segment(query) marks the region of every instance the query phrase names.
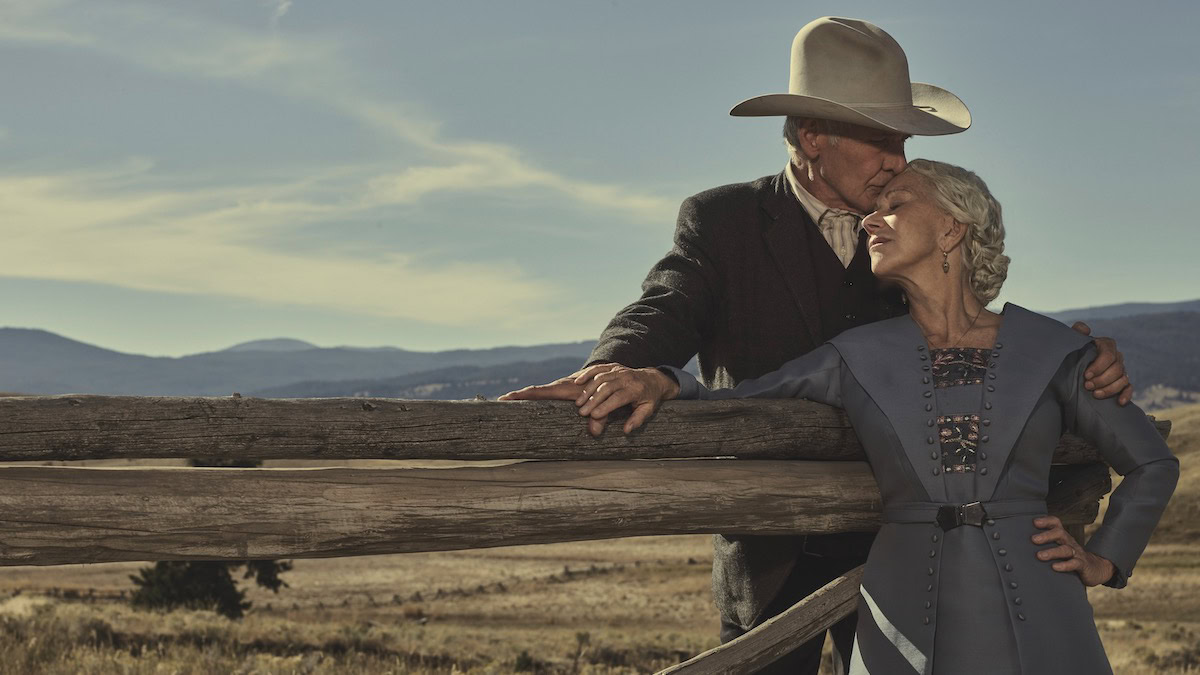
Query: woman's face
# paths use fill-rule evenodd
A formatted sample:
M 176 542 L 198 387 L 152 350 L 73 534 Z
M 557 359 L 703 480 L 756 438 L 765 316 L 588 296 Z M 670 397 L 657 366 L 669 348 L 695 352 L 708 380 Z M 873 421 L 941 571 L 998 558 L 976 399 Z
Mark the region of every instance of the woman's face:
M 941 274 L 943 236 L 951 229 L 954 220 L 936 205 L 930 193 L 931 188 L 924 177 L 912 171 L 905 171 L 894 178 L 885 186 L 876 203 L 876 210 L 864 218 L 863 224 L 869 235 L 868 244 L 872 270 L 878 278 L 892 280 L 913 279 L 933 271 Z

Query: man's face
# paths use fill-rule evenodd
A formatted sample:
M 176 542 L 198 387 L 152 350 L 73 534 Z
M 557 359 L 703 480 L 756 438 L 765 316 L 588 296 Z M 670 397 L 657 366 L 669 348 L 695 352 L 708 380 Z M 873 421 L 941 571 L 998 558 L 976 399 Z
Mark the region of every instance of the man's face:
M 845 125 L 836 144 L 830 143 L 830 138 L 825 135 L 816 164 L 819 175 L 818 181 L 823 182 L 832 196 L 822 200 L 828 206 L 865 214 L 871 211 L 884 186 L 894 177 L 904 171 L 907 165 L 904 153 L 904 143 L 908 136 L 900 133 L 884 131 L 853 125 Z

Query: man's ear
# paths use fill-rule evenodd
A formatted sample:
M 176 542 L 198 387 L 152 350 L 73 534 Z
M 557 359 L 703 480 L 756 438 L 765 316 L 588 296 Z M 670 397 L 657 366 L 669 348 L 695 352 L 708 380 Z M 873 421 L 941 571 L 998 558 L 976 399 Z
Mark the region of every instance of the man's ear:
M 818 159 L 825 142 L 825 134 L 817 129 L 817 124 L 815 120 L 805 120 L 800 127 L 799 138 L 801 146 L 800 151 L 810 161 Z

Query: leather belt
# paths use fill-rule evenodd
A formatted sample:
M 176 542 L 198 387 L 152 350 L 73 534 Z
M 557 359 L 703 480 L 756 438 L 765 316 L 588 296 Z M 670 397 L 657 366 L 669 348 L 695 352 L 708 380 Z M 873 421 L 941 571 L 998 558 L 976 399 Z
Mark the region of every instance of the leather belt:
M 986 502 L 974 502 L 959 504 L 931 502 L 904 502 L 885 507 L 883 514 L 883 523 L 933 523 L 946 531 L 962 525 L 971 525 L 980 527 L 989 520 L 999 519 L 1022 515 L 1043 515 L 1047 513 L 1046 502 L 1041 500 L 999 500 Z

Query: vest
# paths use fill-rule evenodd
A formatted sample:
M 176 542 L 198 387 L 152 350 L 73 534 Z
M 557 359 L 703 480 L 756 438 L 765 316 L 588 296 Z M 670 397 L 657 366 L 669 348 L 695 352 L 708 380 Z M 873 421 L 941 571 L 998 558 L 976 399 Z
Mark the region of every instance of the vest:
M 907 307 L 901 299 L 901 290 L 895 286 L 884 286 L 871 271 L 865 230 L 860 232 L 855 254 L 849 266 L 844 267 L 816 226 L 806 228 L 812 265 L 814 269 L 820 307 L 822 340 L 828 340 L 851 328 L 907 313 Z

